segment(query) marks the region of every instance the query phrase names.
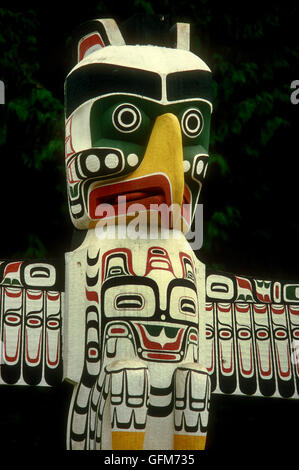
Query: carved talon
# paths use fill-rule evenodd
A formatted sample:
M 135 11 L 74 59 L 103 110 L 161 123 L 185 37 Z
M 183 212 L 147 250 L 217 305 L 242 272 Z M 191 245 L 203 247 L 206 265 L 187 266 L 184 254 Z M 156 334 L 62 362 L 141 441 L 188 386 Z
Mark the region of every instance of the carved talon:
M 194 363 L 186 363 L 176 369 L 175 376 L 175 405 L 174 418 L 175 424 L 174 449 L 203 449 L 205 444 L 207 429 L 209 409 L 210 391 L 210 379 L 206 370 L 198 364 Z
M 110 375 L 110 412 L 112 432 L 112 443 L 113 449 L 142 449 L 143 445 L 144 433 L 146 423 L 148 402 L 149 386 L 148 372 L 147 368 L 142 362 L 132 360 L 130 361 L 116 361 L 110 364 L 106 368 L 106 373 Z

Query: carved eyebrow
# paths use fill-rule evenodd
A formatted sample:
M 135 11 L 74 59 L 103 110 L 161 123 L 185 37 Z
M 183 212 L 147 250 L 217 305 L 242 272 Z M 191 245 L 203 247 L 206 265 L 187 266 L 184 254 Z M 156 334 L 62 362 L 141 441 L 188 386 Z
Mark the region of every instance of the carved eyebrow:
M 160 74 L 139 69 L 109 64 L 90 64 L 73 71 L 67 78 L 65 84 L 66 117 L 69 117 L 72 112 L 79 106 L 90 99 L 99 97 L 107 94 L 120 93 L 130 93 L 136 95 L 144 96 L 156 100 L 161 100 L 162 96 L 162 80 Z
M 184 100 L 182 99 L 200 98 L 209 102 L 212 103 L 212 77 L 211 72 L 203 70 L 193 70 L 189 71 L 185 71 L 172 73 L 168 74 L 166 79 L 167 87 L 167 97 L 169 101 Z

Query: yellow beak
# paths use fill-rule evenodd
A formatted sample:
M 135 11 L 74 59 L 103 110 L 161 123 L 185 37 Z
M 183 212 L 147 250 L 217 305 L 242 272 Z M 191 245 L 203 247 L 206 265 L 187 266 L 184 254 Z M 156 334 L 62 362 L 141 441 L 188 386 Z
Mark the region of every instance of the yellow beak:
M 184 185 L 183 157 L 182 138 L 180 125 L 176 116 L 171 113 L 166 113 L 157 117 L 153 127 L 145 153 L 142 162 L 139 167 L 124 179 L 122 178 L 113 181 L 112 185 L 117 191 L 117 184 L 126 184 L 119 189 L 125 189 L 135 195 L 141 194 L 154 206 L 159 199 L 155 198 L 155 191 L 164 194 L 165 198 L 161 201 L 165 201 L 169 211 L 170 219 L 168 223 L 170 228 L 181 224 L 181 208 L 183 203 Z M 125 220 L 125 224 L 136 217 L 136 209 L 134 209 L 133 214 L 123 212 L 125 219 L 119 218 L 119 214 L 116 216 L 117 224 L 121 221 Z M 150 191 L 144 193 L 146 184 L 153 188 L 152 201 Z M 90 221 L 90 228 L 101 222 Z M 147 213 L 149 213 L 152 209 L 148 206 Z M 105 224 L 105 217 L 102 222 Z M 133 201 L 129 199 L 129 204 Z
M 165 174 L 169 180 L 171 186 L 172 196 L 172 203 L 177 204 L 181 206 L 183 202 L 184 184 L 183 157 L 182 138 L 180 125 L 176 116 L 170 113 L 166 113 L 157 117 L 148 143 L 142 163 L 127 179 L 129 180 L 148 175 L 159 173 Z

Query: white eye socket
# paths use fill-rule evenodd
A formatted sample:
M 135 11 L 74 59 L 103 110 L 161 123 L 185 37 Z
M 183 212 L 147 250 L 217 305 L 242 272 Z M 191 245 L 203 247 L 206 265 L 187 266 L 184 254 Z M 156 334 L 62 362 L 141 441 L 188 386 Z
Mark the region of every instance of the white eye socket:
M 112 120 L 114 125 L 119 131 L 127 133 L 135 131 L 140 126 L 142 118 L 141 119 L 141 114 L 138 108 L 133 105 L 128 103 L 125 103 L 118 106 L 114 111 L 112 116 Z
M 187 137 L 189 137 L 194 138 L 199 136 L 202 130 L 203 126 L 203 117 L 201 113 L 198 109 L 194 108 L 190 108 L 184 113 L 181 120 L 181 124 L 182 130 Z

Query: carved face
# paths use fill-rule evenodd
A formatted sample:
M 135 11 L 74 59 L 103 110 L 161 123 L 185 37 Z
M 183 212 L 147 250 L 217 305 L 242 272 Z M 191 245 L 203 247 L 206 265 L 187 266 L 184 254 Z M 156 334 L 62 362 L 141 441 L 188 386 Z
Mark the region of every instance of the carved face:
M 129 339 L 133 342 L 135 350 L 141 359 L 151 361 L 174 362 L 183 361 L 187 353 L 192 356 L 191 361 L 196 359 L 198 343 L 198 319 L 199 311 L 197 290 L 193 262 L 189 255 L 181 251 L 171 256 L 166 249 L 159 246 L 153 246 L 148 249 L 146 262 L 143 268 L 143 275 L 136 275 L 133 269 L 133 254 L 131 250 L 125 249 L 116 249 L 106 252 L 103 257 L 103 266 L 101 294 L 101 312 L 103 335 L 107 342 L 107 349 L 111 357 L 116 356 L 121 339 Z M 179 277 L 175 272 L 180 273 Z
M 66 164 L 69 204 L 72 221 L 77 228 L 86 229 L 94 226 L 99 219 L 108 214 L 102 210 L 108 204 L 114 208 L 117 216 L 117 204 L 121 195 L 126 202 L 125 208 L 128 214 L 133 204 L 141 204 L 146 212 L 156 204 L 178 205 L 189 204 L 182 213 L 188 227 L 192 219 L 207 166 L 211 107 L 210 86 L 210 71 L 202 60 L 189 51 L 151 46 L 108 46 L 94 52 L 77 64 L 66 79 Z

